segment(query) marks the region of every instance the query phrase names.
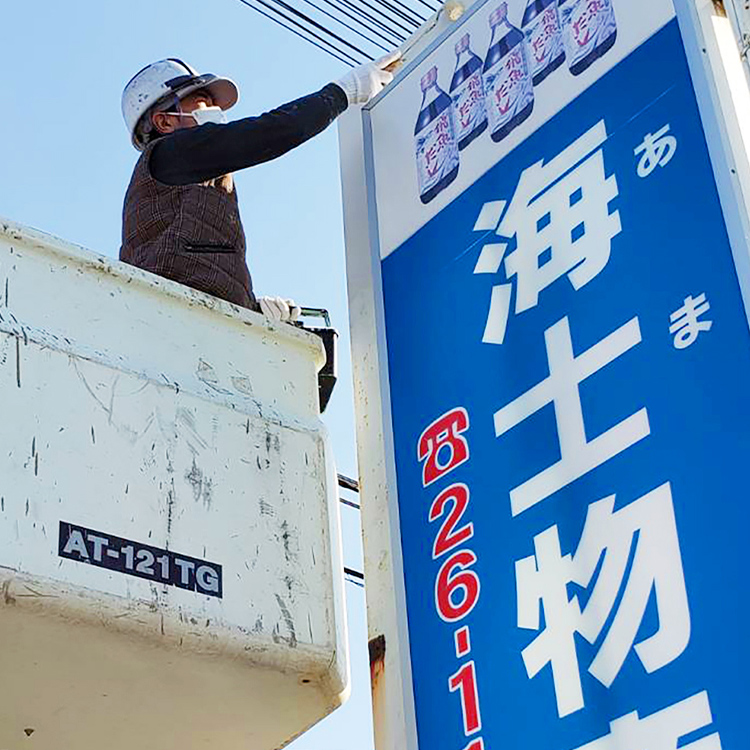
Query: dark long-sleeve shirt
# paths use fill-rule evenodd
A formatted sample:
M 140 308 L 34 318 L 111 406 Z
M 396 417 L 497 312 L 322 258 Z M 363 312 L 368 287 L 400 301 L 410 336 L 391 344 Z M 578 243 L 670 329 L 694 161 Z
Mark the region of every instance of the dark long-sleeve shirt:
M 157 181 L 170 185 L 186 185 L 200 183 L 277 158 L 321 132 L 347 108 L 348 103 L 345 92 L 336 84 L 329 84 L 319 91 L 289 103 L 256 117 L 245 118 L 222 125 L 210 124 L 180 130 L 156 142 L 150 156 L 149 171 Z

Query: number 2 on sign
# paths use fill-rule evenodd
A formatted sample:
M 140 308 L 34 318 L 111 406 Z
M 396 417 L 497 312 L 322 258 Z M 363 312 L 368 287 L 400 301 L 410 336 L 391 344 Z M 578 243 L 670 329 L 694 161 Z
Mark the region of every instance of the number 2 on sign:
M 444 515 L 447 504 L 452 501 L 453 506 L 440 529 L 433 546 L 433 559 L 436 559 L 445 553 L 453 549 L 472 537 L 474 533 L 473 524 L 469 523 L 458 529 L 456 528 L 464 513 L 469 503 L 469 488 L 464 484 L 454 484 L 441 492 L 432 504 L 429 515 L 429 521 L 433 522 Z

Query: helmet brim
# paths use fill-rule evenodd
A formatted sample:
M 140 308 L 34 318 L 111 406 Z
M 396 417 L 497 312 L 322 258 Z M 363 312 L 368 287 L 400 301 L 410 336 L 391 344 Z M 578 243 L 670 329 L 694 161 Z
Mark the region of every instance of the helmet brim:
M 212 74 L 205 74 L 198 77 L 184 87 L 180 88 L 173 93 L 180 99 L 181 99 L 194 92 L 200 90 L 207 90 L 211 96 L 216 106 L 218 106 L 223 110 L 227 110 L 234 106 L 239 99 L 239 91 L 237 86 L 231 79 L 219 77 Z

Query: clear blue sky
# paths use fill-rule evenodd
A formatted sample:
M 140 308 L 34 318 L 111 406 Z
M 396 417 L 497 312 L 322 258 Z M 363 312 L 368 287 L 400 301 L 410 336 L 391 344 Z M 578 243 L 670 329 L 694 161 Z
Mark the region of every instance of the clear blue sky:
M 120 97 L 124 84 L 145 64 L 164 57 L 179 57 L 201 70 L 233 77 L 241 89 L 241 100 L 229 116 L 250 116 L 320 88 L 345 73 L 347 67 L 283 30 L 235 0 L 132 0 L 120 4 L 73 0 L 66 3 L 8 3 L 3 9 L 3 39 L 0 52 L 5 107 L 0 117 L 0 214 L 115 258 L 119 251 L 122 199 L 137 157 L 120 115 Z M 289 295 L 304 305 L 327 307 L 341 333 L 340 381 L 325 419 L 333 439 L 339 471 L 356 476 L 352 397 L 350 374 L 337 135 L 335 125 L 315 139 L 277 161 L 236 174 L 236 182 L 249 245 L 248 258 L 257 293 Z M 347 583 L 353 668 L 353 694 L 348 704 L 290 746 L 295 750 L 368 750 L 372 748 L 363 591 Z M 343 507 L 346 564 L 362 570 L 357 512 Z

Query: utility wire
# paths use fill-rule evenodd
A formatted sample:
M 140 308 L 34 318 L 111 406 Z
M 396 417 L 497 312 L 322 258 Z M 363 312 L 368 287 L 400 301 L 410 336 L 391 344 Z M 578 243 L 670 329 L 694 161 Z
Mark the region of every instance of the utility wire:
M 355 509 L 360 510 L 361 510 L 361 508 L 360 504 L 350 501 L 344 498 L 340 497 L 339 499 L 342 504 Z
M 349 583 L 353 584 L 361 588 L 365 588 L 364 583 L 365 579 L 364 574 L 358 571 L 345 567 L 344 568 L 344 573 L 350 577 L 346 579 Z
M 355 67 L 355 63 L 351 61 L 339 56 L 330 50 L 326 48 L 292 28 L 286 25 L 259 8 L 252 5 L 244 0 L 241 0 L 249 7 L 283 28 L 331 56 L 337 60 L 351 67 Z
M 240 0 L 243 4 L 259 13 L 289 31 L 335 58 L 351 67 L 360 63 L 343 50 L 341 50 L 327 40 L 320 37 L 293 19 L 289 18 L 275 8 L 271 7 L 263 0 L 255 0 L 271 11 L 300 29 L 305 32 L 310 34 L 320 41 L 333 49 L 333 51 L 322 46 L 286 24 L 255 6 L 248 0 Z
M 359 482 L 354 479 L 342 474 L 338 474 L 337 477 L 338 485 L 341 487 L 358 493 L 360 488 L 359 487 Z
M 383 5 L 392 13 L 401 18 L 406 20 L 412 25 L 421 26 L 423 22 L 427 19 L 413 8 L 407 5 L 400 0 L 390 0 Z M 382 15 L 382 11 L 371 5 L 368 6 L 375 12 Z M 383 17 L 388 21 L 394 21 L 387 15 Z M 432 6 L 427 5 L 431 12 L 435 10 Z M 420 0 L 423 4 L 424 0 Z
M 383 49 L 390 49 L 393 45 L 393 41 L 382 34 L 374 28 L 373 28 L 344 9 L 336 6 L 336 4 L 330 0 L 322 0 L 328 5 L 347 17 L 387 43 L 389 47 Z M 375 41 L 371 40 L 373 44 L 377 44 Z
M 359 493 L 359 484 L 357 480 L 351 478 L 341 474 L 337 474 L 338 486 L 356 493 Z M 361 511 L 361 505 L 341 497 L 339 497 L 340 502 L 343 504 Z
M 283 0 L 271 0 L 275 3 L 289 12 L 304 20 L 315 28 L 327 34 L 364 57 L 369 58 L 368 54 L 355 45 L 349 42 L 345 39 L 327 28 L 287 3 Z
M 427 19 L 411 5 L 408 5 L 401 0 L 389 0 L 389 2 L 381 3 L 393 13 L 397 14 L 412 24 L 416 24 L 418 28 Z M 435 9 L 423 0 L 419 0 L 426 5 L 432 13 Z
M 256 7 L 246 0 L 239 0 L 244 4 L 272 21 L 287 30 L 333 57 L 351 67 L 358 65 L 359 62 L 343 50 L 340 49 L 327 40 L 322 38 L 293 19 L 289 18 L 276 8 L 272 7 L 262 0 L 256 0 L 273 13 L 277 14 L 284 21 L 281 21 L 262 10 Z M 288 21 L 304 32 L 310 34 L 332 49 L 322 46 L 313 40 L 283 22 Z
M 427 0 L 364 0 L 301 0 L 329 22 L 303 11 L 293 5 L 294 0 L 255 0 L 255 5 L 249 0 L 240 0 L 243 4 L 343 63 L 350 66 L 361 64 L 359 57 L 372 61 L 379 51 L 386 51 L 401 43 L 425 22 L 424 12 L 414 7 L 417 2 L 432 12 L 438 9 Z M 361 40 L 371 45 L 374 49 L 363 49 Z M 337 33 L 333 24 L 337 24 L 343 30 Z M 351 32 L 351 40 L 346 38 L 346 31 Z M 330 10 L 323 8 L 320 3 L 325 3 Z
M 387 0 L 375 0 L 381 5 L 389 10 L 393 14 L 401 18 L 406 22 L 412 25 L 417 30 L 423 23 L 423 19 L 406 6 L 399 3 L 392 3 Z M 400 4 L 403 10 L 398 7 Z
M 372 21 L 373 23 L 389 33 L 400 42 L 405 40 L 406 36 L 394 30 L 385 24 L 380 20 L 367 12 L 356 6 L 349 0 L 339 0 L 343 5 L 350 8 L 355 12 Z M 412 33 L 405 29 L 406 33 L 409 34 Z M 373 8 L 376 13 L 378 13 L 377 9 Z
M 349 8 L 353 11 L 365 17 L 385 31 L 389 33 L 400 41 L 406 40 L 406 36 L 411 34 L 412 30 L 402 25 L 388 16 L 384 15 L 381 10 L 365 0 L 358 1 L 373 13 L 370 13 L 363 8 L 356 5 L 350 0 L 339 0 L 341 4 Z M 393 29 L 393 24 L 397 25 L 400 30 Z
M 403 31 L 407 36 L 414 32 L 413 30 L 403 25 L 396 20 L 383 15 L 382 11 L 370 3 L 365 0 L 359 0 L 360 3 L 371 10 Z M 365 11 L 359 11 L 371 18 L 374 17 Z M 341 1 L 348 5 L 354 5 L 348 1 L 350 0 L 343 0 Z M 395 32 L 400 35 L 402 32 Z
M 387 52 L 389 51 L 389 48 L 380 43 L 373 40 L 363 33 L 317 5 L 311 0 L 304 0 L 302 1 L 313 7 L 321 13 L 353 32 L 372 44 Z
M 416 29 L 420 27 L 424 20 L 408 7 L 397 1 L 393 3 L 388 0 L 376 0 L 377 3 L 390 11 L 394 15 L 400 18 L 411 25 Z M 401 4 L 401 8 L 397 7 Z

